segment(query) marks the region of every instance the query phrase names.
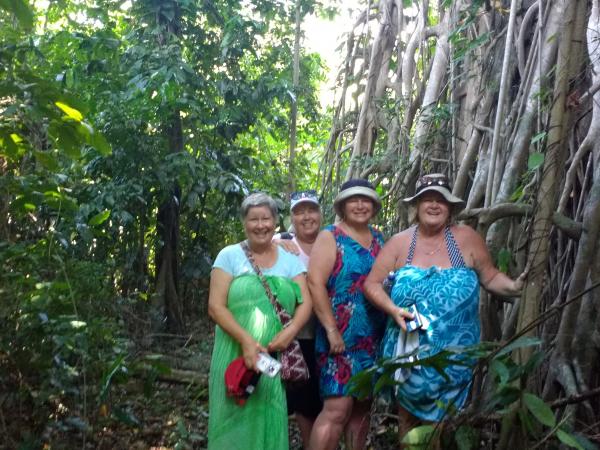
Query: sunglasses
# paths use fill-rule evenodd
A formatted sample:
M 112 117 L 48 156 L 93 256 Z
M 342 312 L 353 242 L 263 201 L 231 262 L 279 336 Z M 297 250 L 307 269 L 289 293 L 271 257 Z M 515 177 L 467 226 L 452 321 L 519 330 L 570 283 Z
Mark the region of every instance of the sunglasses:
M 417 186 L 416 194 L 425 188 L 432 186 L 437 186 L 445 188 L 450 190 L 450 186 L 446 177 L 438 177 L 434 178 L 425 176 L 418 179 Z
M 296 201 L 301 199 L 310 198 L 316 198 L 317 194 L 316 190 L 306 190 L 304 191 L 297 191 L 290 194 L 290 200 L 292 201 Z

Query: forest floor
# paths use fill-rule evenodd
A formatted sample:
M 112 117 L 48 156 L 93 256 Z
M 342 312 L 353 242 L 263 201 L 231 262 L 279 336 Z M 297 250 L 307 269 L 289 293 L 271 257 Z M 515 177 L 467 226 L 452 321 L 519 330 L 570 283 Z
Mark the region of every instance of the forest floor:
M 113 382 L 108 397 L 98 406 L 96 401 L 93 412 L 90 405 L 85 415 L 87 426 L 56 426 L 47 428 L 44 434 L 43 450 L 66 449 L 129 450 L 170 450 L 205 449 L 207 445 L 208 407 L 208 390 L 207 383 L 214 332 L 214 324 L 196 328 L 196 334 L 187 338 L 158 334 L 152 337 L 150 348 L 138 350 L 136 359 L 145 361 L 143 370 L 137 369 L 120 382 Z M 377 450 L 396 448 L 397 430 L 394 420 L 384 411 L 374 411 L 368 449 Z M 290 415 L 290 450 L 302 450 L 300 436 L 294 418 Z M 5 443 L 0 443 L 0 450 L 17 448 Z M 37 446 L 18 445 L 19 449 L 41 448 Z M 74 408 L 82 411 L 83 405 Z

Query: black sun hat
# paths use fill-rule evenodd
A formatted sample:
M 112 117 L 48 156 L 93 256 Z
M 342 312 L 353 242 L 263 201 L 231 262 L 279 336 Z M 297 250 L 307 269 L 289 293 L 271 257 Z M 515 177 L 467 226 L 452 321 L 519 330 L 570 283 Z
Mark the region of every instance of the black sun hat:
M 367 179 L 351 179 L 342 184 L 340 191 L 334 201 L 334 208 L 338 216 L 342 217 L 343 213 L 343 203 L 350 197 L 358 195 L 366 197 L 372 200 L 374 205 L 374 211 L 373 215 L 377 214 L 381 208 L 382 204 L 380 199 L 372 184 Z

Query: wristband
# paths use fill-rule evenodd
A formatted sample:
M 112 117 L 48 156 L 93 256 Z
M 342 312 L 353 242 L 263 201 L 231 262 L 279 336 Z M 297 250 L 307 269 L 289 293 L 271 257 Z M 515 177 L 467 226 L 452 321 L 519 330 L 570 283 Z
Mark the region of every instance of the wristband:
M 335 331 L 338 331 L 338 328 L 337 327 L 334 327 L 330 328 L 326 328 L 326 334 L 330 334 Z

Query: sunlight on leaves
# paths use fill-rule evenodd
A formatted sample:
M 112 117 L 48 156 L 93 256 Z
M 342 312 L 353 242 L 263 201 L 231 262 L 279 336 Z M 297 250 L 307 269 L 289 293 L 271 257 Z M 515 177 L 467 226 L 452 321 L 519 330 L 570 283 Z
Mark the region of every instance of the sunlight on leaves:
M 81 122 L 83 119 L 83 115 L 76 109 L 69 106 L 64 103 L 57 101 L 56 100 L 55 104 L 58 108 L 62 110 L 69 118 L 78 122 Z
M 435 429 L 434 425 L 424 425 L 411 429 L 403 438 L 401 442 L 404 444 L 408 445 L 410 449 L 425 449 L 428 445 L 433 436 Z
M 106 210 L 93 216 L 87 223 L 91 226 L 96 226 L 101 224 L 107 220 L 110 215 L 111 211 L 110 210 Z

